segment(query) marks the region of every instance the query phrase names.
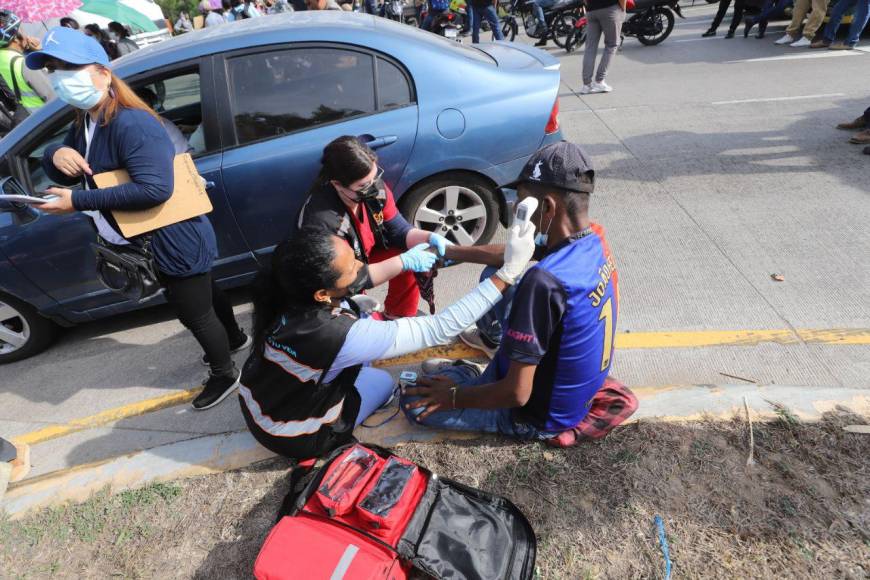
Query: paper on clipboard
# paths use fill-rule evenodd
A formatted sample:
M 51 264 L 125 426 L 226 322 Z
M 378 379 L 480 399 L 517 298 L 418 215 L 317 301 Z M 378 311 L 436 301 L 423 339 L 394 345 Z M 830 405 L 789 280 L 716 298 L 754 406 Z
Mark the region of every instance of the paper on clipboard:
M 176 156 L 174 160 L 174 190 L 169 200 L 156 207 L 139 211 L 126 211 L 116 210 L 112 212 L 121 234 L 127 239 L 176 223 L 211 212 L 213 207 L 204 186 L 204 182 L 198 173 L 190 153 L 185 153 Z M 130 182 L 130 177 L 125 169 L 93 175 L 93 179 L 97 187 L 101 189 Z

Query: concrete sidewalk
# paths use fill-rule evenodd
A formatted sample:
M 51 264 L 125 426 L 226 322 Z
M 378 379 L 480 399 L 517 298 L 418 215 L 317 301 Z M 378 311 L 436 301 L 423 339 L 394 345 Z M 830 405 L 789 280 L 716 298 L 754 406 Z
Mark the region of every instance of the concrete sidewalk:
M 114 492 L 143 485 L 153 481 L 163 481 L 241 468 L 274 456 L 256 442 L 246 430 L 202 436 L 153 448 L 112 459 L 50 473 L 11 485 L 2 503 L 2 509 L 12 517 L 20 517 L 31 510 L 85 500 L 93 493 L 107 486 Z M 861 414 L 870 414 L 870 393 L 854 389 L 743 385 L 699 385 L 636 389 L 641 406 L 631 421 L 657 420 L 680 421 L 710 417 L 727 418 L 744 413 L 744 401 L 748 404 L 753 419 L 768 418 L 778 415 L 774 403 L 788 409 L 794 416 L 804 420 L 818 419 L 823 413 L 842 406 Z M 371 429 L 359 427 L 354 434 L 360 441 L 391 447 L 412 441 L 434 443 L 447 439 L 475 439 L 481 434 L 435 431 L 411 424 L 400 413 L 380 427 Z M 377 424 L 391 416 L 395 410 L 386 410 L 371 418 L 369 423 Z

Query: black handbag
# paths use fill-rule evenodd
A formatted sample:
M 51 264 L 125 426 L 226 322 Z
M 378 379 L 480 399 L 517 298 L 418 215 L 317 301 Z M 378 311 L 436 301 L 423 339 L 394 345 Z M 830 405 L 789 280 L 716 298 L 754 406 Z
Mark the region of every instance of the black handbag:
M 141 243 L 132 242 L 128 245 L 113 245 L 98 237 L 97 243 L 92 244 L 96 259 L 96 267 L 99 280 L 108 289 L 124 296 L 130 300 L 141 304 L 157 296 L 162 289 L 151 245 L 151 235 L 142 237 Z

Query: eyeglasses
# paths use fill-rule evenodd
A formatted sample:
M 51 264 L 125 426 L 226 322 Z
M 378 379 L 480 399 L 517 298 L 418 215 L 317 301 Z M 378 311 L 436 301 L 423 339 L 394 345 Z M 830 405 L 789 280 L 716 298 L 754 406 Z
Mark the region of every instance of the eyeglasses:
M 385 171 L 381 168 L 379 166 L 376 174 L 372 181 L 357 190 L 345 188 L 357 195 L 363 197 L 371 196 L 373 192 L 372 190 L 377 187 L 377 184 L 381 181 Z

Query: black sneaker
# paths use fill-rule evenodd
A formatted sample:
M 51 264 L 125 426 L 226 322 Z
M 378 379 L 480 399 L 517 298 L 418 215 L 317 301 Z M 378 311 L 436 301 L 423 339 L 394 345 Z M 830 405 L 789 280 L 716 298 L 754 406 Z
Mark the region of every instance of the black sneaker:
M 716 35 L 716 30 L 714 29 L 710 29 L 708 30 L 702 34 L 702 37 L 712 37 Z
M 219 376 L 210 375 L 204 386 L 203 391 L 193 400 L 192 405 L 195 410 L 205 410 L 215 406 L 221 402 L 229 395 L 239 387 L 241 372 L 234 369 L 232 374 Z
M 533 45 L 536 47 L 542 47 L 546 45 L 548 41 L 548 39 L 545 32 L 545 36 L 536 43 Z
M 235 353 L 250 347 L 252 341 L 251 337 L 247 335 L 242 331 L 239 335 L 230 341 L 230 353 Z M 200 360 L 204 366 L 211 366 L 208 357 L 205 353 Z

